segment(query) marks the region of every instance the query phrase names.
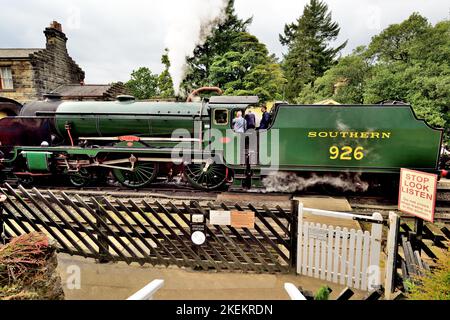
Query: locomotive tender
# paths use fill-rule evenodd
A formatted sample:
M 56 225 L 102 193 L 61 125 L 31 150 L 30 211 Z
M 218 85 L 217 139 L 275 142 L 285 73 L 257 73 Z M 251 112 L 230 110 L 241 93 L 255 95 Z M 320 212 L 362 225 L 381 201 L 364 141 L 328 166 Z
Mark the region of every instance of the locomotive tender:
M 281 102 L 273 107 L 271 125 L 267 130 L 250 130 L 244 134 L 232 132 L 232 121 L 237 111 L 259 105 L 257 97 L 214 96 L 201 102 L 138 102 L 129 96 L 119 96 L 116 102 L 66 102 L 50 99 L 25 105 L 18 117 L 7 117 L 0 120 L 0 180 L 17 179 L 22 182 L 42 177 L 67 177 L 74 186 L 83 187 L 97 177 L 105 177 L 111 173 L 125 187 L 138 188 L 150 185 L 160 174 L 173 175 L 180 173 L 195 187 L 211 190 L 230 184 L 237 188 L 264 187 L 264 178 L 277 172 L 292 172 L 300 175 L 340 173 L 397 175 L 402 167 L 437 173 L 443 130 L 433 128 L 417 118 L 410 105 L 289 105 Z

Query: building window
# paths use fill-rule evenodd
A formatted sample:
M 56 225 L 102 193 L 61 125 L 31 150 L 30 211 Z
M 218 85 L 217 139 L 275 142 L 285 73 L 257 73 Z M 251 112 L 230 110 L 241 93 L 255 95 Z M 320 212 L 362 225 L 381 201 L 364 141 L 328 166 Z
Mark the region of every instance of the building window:
M 0 90 L 12 90 L 13 88 L 13 81 L 11 69 L 10 67 L 0 67 Z

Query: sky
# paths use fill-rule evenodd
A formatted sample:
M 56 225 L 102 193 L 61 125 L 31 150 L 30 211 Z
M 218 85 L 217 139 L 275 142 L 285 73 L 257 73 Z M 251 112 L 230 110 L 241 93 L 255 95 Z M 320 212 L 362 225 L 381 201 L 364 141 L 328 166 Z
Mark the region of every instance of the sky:
M 86 73 L 86 83 L 99 84 L 128 80 L 132 71 L 142 66 L 148 66 L 154 73 L 159 73 L 163 67 L 160 60 L 165 47 L 171 48 L 170 58 L 174 61 L 171 69 L 177 84 L 182 76 L 184 56 L 190 53 L 199 41 L 201 26 L 220 16 L 224 0 L 47 0 L 0 0 L 0 48 L 37 48 L 45 46 L 45 38 L 42 32 L 53 20 L 59 21 L 68 38 L 68 49 L 71 56 Z M 341 31 L 337 42 L 349 41 L 342 54 L 348 54 L 357 46 L 367 44 L 372 37 L 391 24 L 400 22 L 416 11 L 426 17 L 433 24 L 439 21 L 450 18 L 450 2 L 443 0 L 325 0 L 332 12 L 333 19 L 339 23 Z M 254 17 L 249 30 L 268 46 L 269 51 L 281 58 L 284 51 L 278 40 L 278 36 L 283 30 L 284 24 L 295 21 L 301 14 L 308 0 L 235 0 L 235 9 L 240 18 Z

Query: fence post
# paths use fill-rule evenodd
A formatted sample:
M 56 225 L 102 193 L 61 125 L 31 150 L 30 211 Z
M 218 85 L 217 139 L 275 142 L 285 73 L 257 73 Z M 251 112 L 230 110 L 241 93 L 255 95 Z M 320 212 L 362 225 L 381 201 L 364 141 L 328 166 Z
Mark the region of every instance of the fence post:
M 368 271 L 369 275 L 368 290 L 377 290 L 380 288 L 381 284 L 380 256 L 381 252 L 381 246 L 382 230 L 383 226 L 382 224 L 383 218 L 381 214 L 377 212 L 372 214 L 372 218 L 379 221 L 381 223 L 373 223 L 371 230 L 371 246 L 369 264 L 369 269 Z
M 303 203 L 297 201 L 297 229 L 294 235 L 297 239 L 296 256 L 297 257 L 296 262 L 297 262 L 296 267 L 296 273 L 301 275 L 302 255 L 303 237 Z
M 424 222 L 423 224 L 424 220 L 423 219 L 416 217 L 415 219 L 415 223 L 414 227 L 415 235 L 413 243 L 413 248 L 419 252 L 419 254 L 421 253 L 422 241 L 422 237 Z
M 100 203 L 101 199 L 96 199 L 97 206 L 96 207 L 95 211 L 97 215 L 98 219 L 97 217 L 96 225 L 100 231 L 97 235 L 97 239 L 99 243 L 103 245 L 104 249 L 101 247 L 97 248 L 99 249 L 99 257 L 98 262 L 101 263 L 108 263 L 109 261 L 109 245 L 107 239 L 107 235 L 104 234 L 106 231 L 102 223 L 107 223 L 107 220 Z
M 0 240 L 2 243 L 6 243 L 7 240 L 5 230 L 5 226 L 3 213 L 3 209 L 4 203 L 6 200 L 7 199 L 5 195 L 1 194 L 0 197 Z
M 292 219 L 290 231 L 291 231 L 291 253 L 290 251 L 291 257 L 291 267 L 296 269 L 297 258 L 298 232 L 298 217 L 299 201 L 297 200 L 291 200 L 291 213 Z
M 389 212 L 389 229 L 387 237 L 387 256 L 385 282 L 385 299 L 390 300 L 394 291 L 395 287 L 395 279 L 397 263 L 398 236 L 399 230 L 399 225 L 400 219 L 398 215 L 393 212 Z

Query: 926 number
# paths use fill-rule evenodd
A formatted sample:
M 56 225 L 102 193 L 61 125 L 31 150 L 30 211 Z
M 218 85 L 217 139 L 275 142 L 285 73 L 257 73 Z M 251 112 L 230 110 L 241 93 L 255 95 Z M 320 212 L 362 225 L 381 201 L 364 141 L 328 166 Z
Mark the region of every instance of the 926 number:
M 339 147 L 337 146 L 331 146 L 329 150 L 331 160 L 354 160 L 352 159 L 359 161 L 363 159 L 364 157 L 364 148 L 362 147 L 356 147 L 354 150 L 352 147 L 348 146 Z

